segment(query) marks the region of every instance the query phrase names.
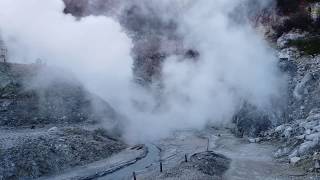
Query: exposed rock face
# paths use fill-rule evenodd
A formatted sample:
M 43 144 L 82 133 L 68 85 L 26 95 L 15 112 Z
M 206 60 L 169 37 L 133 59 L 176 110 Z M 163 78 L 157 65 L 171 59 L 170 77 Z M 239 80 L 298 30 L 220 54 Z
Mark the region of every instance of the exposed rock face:
M 288 121 L 307 118 L 312 109 L 317 108 L 320 104 L 318 93 L 319 95 L 319 81 L 320 55 L 305 55 L 299 50 L 293 46 L 288 46 L 288 42 L 294 40 L 298 40 L 306 38 L 307 34 L 303 33 L 299 35 L 293 35 L 298 33 L 297 32 L 286 34 L 279 38 L 278 43 L 278 47 L 281 48 L 279 55 L 282 65 L 285 69 L 289 76 L 289 80 L 288 95 L 289 93 L 288 111 L 285 113 L 288 114 Z
M 125 147 L 124 143 L 111 137 L 116 137 L 117 125 L 120 120 L 120 116 L 111 107 L 108 103 L 89 93 L 74 79 L 69 74 L 65 74 L 60 70 L 55 71 L 42 65 L 30 65 L 6 64 L 0 63 L 0 111 L 1 115 L 0 120 L 0 179 L 32 179 L 46 175 L 53 174 L 72 167 L 82 165 L 108 157 L 112 154 L 120 151 Z M 97 123 L 101 123 L 102 120 L 104 124 L 110 124 L 110 127 L 106 127 L 109 131 L 101 129 L 97 129 Z M 94 106 L 99 106 L 98 111 Z M 38 72 L 40 72 L 47 72 L 44 74 Z
M 273 102 L 272 109 L 266 110 L 260 110 L 248 104 L 243 105 L 233 121 L 237 124 L 237 134 L 241 135 L 246 134 L 250 136 L 255 136 L 264 131 L 280 124 L 300 119 L 305 119 L 312 109 L 319 106 L 319 99 L 318 95 L 319 91 L 318 83 L 319 79 L 319 49 L 320 45 L 319 30 L 319 21 L 318 10 L 319 2 L 315 1 L 310 2 L 302 0 L 295 0 L 291 1 L 283 0 L 277 0 L 274 8 L 270 7 L 256 15 L 260 23 L 261 22 L 263 29 L 268 30 L 264 32 L 266 36 L 276 42 L 277 47 L 279 50 L 279 65 L 282 71 L 288 75 L 288 86 L 287 90 L 283 95 L 287 100 L 287 102 Z
M 319 151 L 320 143 L 320 113 L 319 109 L 320 101 L 320 86 L 319 82 L 320 78 L 320 56 L 316 54 L 308 54 L 298 49 L 294 44 L 290 43 L 295 41 L 303 43 L 308 42 L 305 40 L 314 35 L 313 33 L 308 33 L 296 30 L 284 34 L 278 39 L 277 44 L 279 51 L 280 64 L 282 69 L 288 74 L 288 101 L 285 118 L 285 122 L 281 125 L 268 131 L 263 134 L 264 140 L 273 140 L 280 141 L 281 145 L 275 155 L 275 157 L 286 159 L 294 165 L 302 166 L 308 170 L 312 169 L 314 164 L 312 159 L 315 152 Z M 307 48 L 312 48 L 313 44 L 308 44 Z

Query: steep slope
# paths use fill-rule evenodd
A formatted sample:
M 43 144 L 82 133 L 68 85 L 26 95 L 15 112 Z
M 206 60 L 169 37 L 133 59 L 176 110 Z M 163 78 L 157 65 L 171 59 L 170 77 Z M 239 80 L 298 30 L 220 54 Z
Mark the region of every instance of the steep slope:
M 281 142 L 281 145 L 274 155 L 278 158 L 281 158 L 295 166 L 301 167 L 308 172 L 318 172 L 319 168 L 317 164 L 319 163 L 319 158 L 318 154 L 320 145 L 319 139 L 320 125 L 319 111 L 320 99 L 319 94 L 320 90 L 319 81 L 320 76 L 319 72 L 320 56 L 320 28 L 319 24 L 320 20 L 320 1 L 316 0 L 308 1 L 292 1 L 278 0 L 278 12 L 281 20 L 277 25 L 273 25 L 276 37 L 276 47 L 279 52 L 280 65 L 283 71 L 287 73 L 288 79 L 287 99 L 284 120 L 284 122 L 272 129 L 261 134 L 264 140 Z

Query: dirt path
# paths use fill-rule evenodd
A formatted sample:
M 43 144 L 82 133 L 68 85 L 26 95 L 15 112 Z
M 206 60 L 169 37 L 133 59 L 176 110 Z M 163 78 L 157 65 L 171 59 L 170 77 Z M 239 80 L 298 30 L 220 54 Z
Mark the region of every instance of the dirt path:
M 152 144 L 148 144 L 146 145 L 148 152 L 144 158 L 143 158 L 131 165 L 123 168 L 119 170 L 102 177 L 96 179 L 99 180 L 131 180 L 134 172 L 137 174 L 144 173 L 147 171 L 151 171 L 156 169 L 159 161 L 159 149 L 155 146 Z
M 142 159 L 144 161 L 148 151 L 146 147 L 142 146 L 137 146 L 135 147 L 127 148 L 119 153 L 114 155 L 107 159 L 102 160 L 83 166 L 67 170 L 67 171 L 58 175 L 53 176 L 49 177 L 43 177 L 38 180 L 82 180 L 97 179 L 105 175 L 116 174 L 120 173 L 128 167 L 132 168 Z M 127 175 L 130 177 L 128 174 L 122 174 L 124 178 Z M 114 175 L 114 179 L 121 179 L 117 178 Z
M 294 179 L 298 180 L 307 178 L 304 173 L 296 169 L 290 168 L 289 164 L 284 162 L 280 163 L 273 158 L 273 153 L 276 149 L 273 145 L 269 144 L 262 144 L 250 143 L 245 139 L 240 139 L 235 137 L 227 131 L 219 132 L 221 136 L 214 142 L 215 144 L 213 148 L 214 151 L 223 154 L 228 157 L 232 159 L 231 167 L 230 168 L 223 177 L 223 179 L 230 180 L 276 180 L 290 180 Z M 311 180 L 313 178 L 307 177 Z
M 243 139 L 237 138 L 227 130 L 210 129 L 205 131 L 181 131 L 177 132 L 168 138 L 159 141 L 152 144 L 147 145 L 149 151 L 146 157 L 128 166 L 126 166 L 111 173 L 107 173 L 98 180 L 127 180 L 132 179 L 132 172 L 137 172 L 138 179 L 150 179 L 150 177 L 161 177 L 152 179 L 162 179 L 159 172 L 159 158 L 163 163 L 163 168 L 168 170 L 178 166 L 184 161 L 184 156 L 186 155 L 190 156 L 195 153 L 206 151 L 208 149 L 226 156 L 232 160 L 229 170 L 222 177 L 223 180 L 287 180 L 318 179 L 315 178 L 304 176 L 304 173 L 296 169 L 291 168 L 288 163 L 276 161 L 273 157 L 273 152 L 277 149 L 272 144 L 262 143 L 263 144 L 249 143 L 244 137 Z M 189 178 L 194 173 L 191 169 L 190 174 L 185 176 Z M 95 173 L 96 169 L 91 171 Z M 117 158 L 122 160 L 122 157 Z M 178 179 L 182 177 L 179 175 Z M 192 179 L 198 179 L 193 177 Z

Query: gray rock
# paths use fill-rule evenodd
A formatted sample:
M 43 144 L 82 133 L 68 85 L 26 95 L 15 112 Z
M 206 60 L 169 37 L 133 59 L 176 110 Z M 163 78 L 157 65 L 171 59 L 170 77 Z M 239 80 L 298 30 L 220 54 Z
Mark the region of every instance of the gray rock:
M 248 141 L 251 143 L 257 143 L 261 142 L 261 138 L 248 138 Z
M 299 157 L 293 157 L 291 158 L 290 159 L 290 163 L 294 165 L 300 161 L 302 159 Z
M 48 133 L 52 134 L 51 133 L 53 134 L 58 132 L 59 131 L 57 127 L 53 127 L 49 129 L 48 132 Z

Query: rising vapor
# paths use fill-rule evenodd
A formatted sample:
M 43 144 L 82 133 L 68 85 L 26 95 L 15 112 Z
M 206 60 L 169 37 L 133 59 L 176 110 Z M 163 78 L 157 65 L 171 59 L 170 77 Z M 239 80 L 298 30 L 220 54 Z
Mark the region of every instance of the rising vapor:
M 62 0 L 1 0 L 0 25 L 1 34 L 9 49 L 11 62 L 18 62 L 33 63 L 35 59 L 41 58 L 46 61 L 48 65 L 56 66 L 73 72 L 90 91 L 102 97 L 127 117 L 123 127 L 124 131 L 123 137 L 129 141 L 144 141 L 164 137 L 174 130 L 190 128 L 198 129 L 203 128 L 208 124 L 228 124 L 244 102 L 249 103 L 263 110 L 272 110 L 272 100 L 280 96 L 284 79 L 277 67 L 277 60 L 272 50 L 251 26 L 249 22 L 243 20 L 240 25 L 231 13 L 248 1 L 230 0 L 204 0 L 192 1 L 188 0 L 154 1 L 125 1 L 117 13 L 121 14 L 125 6 L 137 6 L 144 10 L 142 15 L 146 16 L 150 13 L 163 21 L 175 23 L 174 33 L 180 49 L 195 49 L 200 55 L 194 60 L 177 53 L 168 53 L 160 67 L 161 76 L 154 85 L 149 88 L 145 88 L 135 83 L 132 70 L 134 61 L 131 51 L 135 43 L 139 42 L 139 37 L 133 35 L 120 25 L 118 16 L 114 17 L 98 16 L 88 16 L 79 19 L 63 13 L 64 7 Z M 159 35 L 162 39 L 160 46 L 166 50 L 167 46 L 164 42 L 173 41 L 165 35 Z M 244 12 L 242 20 L 246 18 Z

